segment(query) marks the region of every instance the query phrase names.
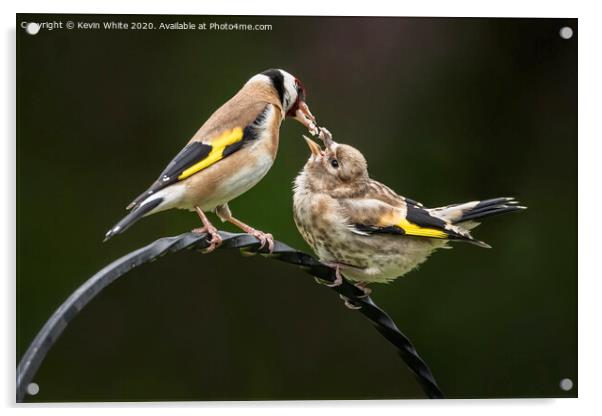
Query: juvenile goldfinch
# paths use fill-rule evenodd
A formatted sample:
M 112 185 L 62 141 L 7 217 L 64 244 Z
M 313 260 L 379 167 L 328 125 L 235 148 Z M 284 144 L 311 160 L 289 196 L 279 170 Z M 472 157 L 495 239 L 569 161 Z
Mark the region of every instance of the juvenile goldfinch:
M 209 221 L 204 212 L 213 211 L 223 221 L 227 221 L 259 239 L 262 247 L 267 243 L 271 252 L 274 243 L 272 235 L 255 229 L 233 217 L 227 203 L 247 191 L 259 182 L 272 166 L 277 152 L 281 122 L 287 117 L 292 117 L 308 128 L 313 135 L 318 132 L 313 116 L 305 102 L 305 90 L 300 81 L 286 71 L 279 69 L 270 69 L 254 76 L 228 101 L 212 114 L 182 150 L 173 159 L 149 188 L 128 205 L 129 213 L 106 233 L 105 241 L 124 231 L 142 217 L 173 208 L 185 209 L 197 212 L 204 227 L 192 231 L 209 234 L 211 238 L 208 251 L 215 249 L 222 242 L 217 230 Z
M 369 294 L 366 285 L 373 282 L 386 283 L 404 275 L 426 260 L 434 250 L 445 247 L 450 241 L 465 241 L 483 247 L 490 246 L 473 238 L 469 230 L 479 225 L 475 220 L 498 214 L 525 209 L 512 198 L 497 198 L 481 201 L 475 201 L 430 209 L 417 202 L 399 195 L 386 186 L 370 178 L 364 156 L 356 149 L 350 146 L 336 143 L 328 136 L 325 141 L 326 149 L 322 150 L 318 144 L 304 136 L 311 151 L 311 156 L 294 182 L 294 221 L 301 234 L 323 263 L 336 269 L 337 278 L 333 286 L 341 284 L 343 275 Z

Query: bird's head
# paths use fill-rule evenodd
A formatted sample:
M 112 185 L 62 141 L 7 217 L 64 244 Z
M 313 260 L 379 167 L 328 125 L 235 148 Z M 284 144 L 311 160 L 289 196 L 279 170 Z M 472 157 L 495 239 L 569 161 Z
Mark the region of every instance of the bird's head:
M 249 82 L 254 81 L 260 81 L 270 83 L 277 93 L 286 117 L 292 117 L 298 121 L 311 131 L 315 131 L 315 118 L 309 109 L 305 101 L 306 97 L 306 90 L 300 81 L 295 77 L 289 73 L 281 69 L 269 69 L 259 74 L 255 75 Z
M 306 136 L 303 136 L 307 143 L 311 152 L 311 155 L 304 168 L 304 172 L 306 177 L 313 189 L 325 191 L 331 191 L 337 189 L 343 190 L 344 189 L 352 190 L 365 183 L 369 178 L 366 160 L 360 151 L 346 144 L 339 144 L 335 142 L 329 137 L 325 142 L 326 146 L 324 150 L 315 142 Z

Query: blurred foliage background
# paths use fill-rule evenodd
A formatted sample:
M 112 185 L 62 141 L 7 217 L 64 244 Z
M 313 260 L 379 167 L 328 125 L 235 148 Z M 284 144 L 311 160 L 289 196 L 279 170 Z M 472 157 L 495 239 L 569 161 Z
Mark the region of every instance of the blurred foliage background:
M 148 186 L 203 122 L 251 76 L 273 66 L 283 68 L 300 78 L 307 88 L 310 108 L 339 141 L 354 145 L 366 154 L 372 176 L 403 194 L 432 206 L 512 194 L 530 208 L 523 213 L 489 219 L 474 234 L 494 247 L 490 251 L 459 243 L 453 250 L 436 253 L 423 267 L 390 285 L 374 286 L 373 297 L 394 319 L 428 363 L 449 398 L 538 397 L 575 397 L 578 391 L 562 392 L 558 383 L 566 376 L 577 382 L 577 19 L 367 18 L 308 17 L 19 15 L 17 19 L 18 235 L 17 318 L 17 361 L 53 310 L 86 279 L 109 262 L 160 237 L 182 233 L 200 225 L 195 214 L 174 210 L 144 219 L 126 233 L 103 245 L 103 233 L 123 215 L 125 204 Z M 208 255 L 181 253 L 144 266 L 109 287 L 79 315 L 49 353 L 36 378 L 41 390 L 31 401 L 91 401 L 420 398 L 424 395 L 391 346 L 357 313 L 347 310 L 337 296 L 294 268 L 259 257 L 246 258 L 225 250 Z M 230 204 L 238 217 L 295 247 L 309 251 L 291 220 L 291 182 L 309 155 L 298 123 L 289 120 L 282 124 L 279 157 L 262 183 Z M 272 31 L 52 30 L 29 36 L 19 22 L 48 20 L 224 23 L 272 24 Z M 569 41 L 559 37 L 559 29 L 569 24 L 576 34 Z

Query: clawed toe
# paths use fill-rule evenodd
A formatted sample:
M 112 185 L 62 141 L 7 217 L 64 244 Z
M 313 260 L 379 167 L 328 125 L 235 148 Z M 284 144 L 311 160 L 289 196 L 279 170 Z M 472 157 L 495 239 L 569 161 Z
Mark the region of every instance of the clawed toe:
M 333 282 L 324 284 L 328 287 L 335 287 L 339 286 L 343 283 L 343 279 L 342 275 L 340 271 L 340 265 L 336 263 L 331 263 L 323 262 L 323 264 L 327 266 L 335 269 L 335 279 Z
M 197 228 L 192 230 L 193 232 L 201 234 L 207 234 L 209 246 L 203 251 L 205 254 L 213 251 L 217 248 L 222 244 L 222 239 L 217 230 L 209 221 L 203 211 L 198 206 L 194 206 L 203 224 L 203 228 Z
M 209 245 L 205 252 L 205 253 L 209 253 L 213 251 L 221 245 L 223 240 L 222 239 L 220 235 L 216 232 L 215 233 L 211 233 L 211 238 L 209 241 Z
M 362 307 L 353 303 L 350 299 L 342 295 L 340 295 L 340 297 L 344 302 L 345 306 L 350 309 L 355 310 L 361 309 Z
M 263 249 L 267 245 L 270 255 L 273 251 L 274 247 L 274 239 L 272 234 L 267 233 L 257 230 L 252 227 L 233 217 L 227 205 L 225 205 L 220 208 L 219 214 L 221 218 L 227 221 L 236 226 L 242 230 L 246 233 L 258 239 L 260 243 L 259 250 Z
M 335 280 L 331 283 L 327 283 L 326 286 L 331 288 L 336 287 L 341 285 L 343 281 L 342 275 L 337 271 Z
M 328 283 L 323 283 L 327 286 L 331 288 L 339 286 L 343 283 L 343 277 L 341 273 L 341 264 L 336 263 L 322 262 L 323 264 L 327 266 L 335 269 L 335 281 Z M 360 299 L 368 297 L 371 292 L 371 289 L 367 287 L 367 283 L 361 282 L 354 285 L 364 293 L 354 298 Z M 353 310 L 361 309 L 361 307 L 345 296 L 339 295 L 342 300 L 343 300 L 346 307 Z M 321 283 L 323 282 L 321 279 L 317 282 Z
M 355 298 L 359 299 L 363 299 L 368 297 L 372 291 L 371 289 L 367 287 L 367 283 L 362 282 L 360 283 L 355 284 L 355 287 L 359 289 L 363 292 L 363 294 L 355 297 Z M 353 310 L 361 309 L 361 306 L 358 305 L 348 298 L 346 296 L 340 295 L 340 298 L 343 300 L 346 307 Z
M 363 299 L 368 297 L 372 291 L 371 289 L 366 286 L 366 283 L 358 283 L 354 286 L 359 289 L 364 293 L 361 295 L 355 297 L 358 299 Z M 346 307 L 354 310 L 361 309 L 361 306 L 355 304 L 348 298 L 344 296 L 340 295 L 341 299 L 343 299 Z
M 221 245 L 223 240 L 217 231 L 217 229 L 213 227 L 204 227 L 198 228 L 192 230 L 193 232 L 201 234 L 207 234 L 209 246 L 204 249 L 203 253 L 207 254 L 213 251 Z
M 258 239 L 260 243 L 259 249 L 265 248 L 266 244 L 267 244 L 270 255 L 273 251 L 274 247 L 274 240 L 272 234 L 263 232 L 258 230 L 253 230 L 248 233 Z

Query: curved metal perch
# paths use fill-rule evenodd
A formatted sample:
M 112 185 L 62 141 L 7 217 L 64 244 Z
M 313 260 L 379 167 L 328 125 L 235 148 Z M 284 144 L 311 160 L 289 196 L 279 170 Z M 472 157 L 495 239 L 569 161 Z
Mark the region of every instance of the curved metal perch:
M 178 236 L 162 238 L 146 246 L 128 254 L 113 262 L 98 272 L 77 289 L 53 314 L 36 336 L 22 358 L 17 369 L 17 402 L 23 402 L 27 387 L 31 382 L 47 353 L 71 320 L 75 318 L 85 305 L 111 283 L 134 268 L 164 255 L 186 249 L 202 250 L 208 246 L 205 235 L 193 233 L 186 233 Z M 422 360 L 408 338 L 401 333 L 391 318 L 368 297 L 359 297 L 364 293 L 345 280 L 341 286 L 331 288 L 350 299 L 353 303 L 361 306 L 359 312 L 366 316 L 383 336 L 398 349 L 400 356 L 413 373 L 428 398 L 444 398 L 427 364 Z M 268 257 L 298 266 L 311 275 L 330 282 L 335 280 L 334 270 L 322 264 L 312 256 L 294 249 L 276 240 L 273 252 Z M 266 249 L 260 250 L 258 240 L 247 234 L 235 234 L 220 231 L 223 241 L 221 248 L 237 248 L 256 253 L 268 254 Z

